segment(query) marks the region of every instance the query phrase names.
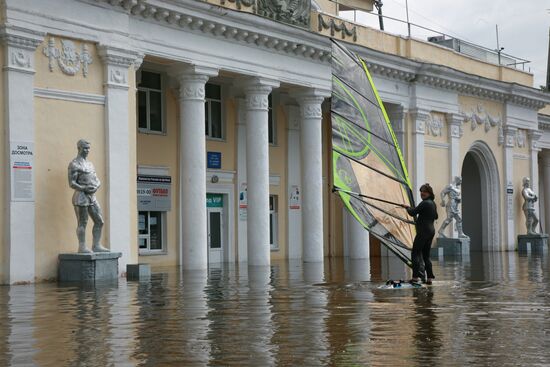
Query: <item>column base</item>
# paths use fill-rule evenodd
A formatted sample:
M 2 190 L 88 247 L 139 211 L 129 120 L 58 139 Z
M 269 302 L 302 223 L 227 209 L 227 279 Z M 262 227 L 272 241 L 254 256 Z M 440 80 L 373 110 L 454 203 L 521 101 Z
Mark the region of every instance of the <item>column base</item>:
M 127 280 L 145 280 L 150 279 L 151 273 L 151 269 L 149 264 L 127 264 L 127 269 L 126 274 Z
M 437 247 L 439 256 L 451 257 L 460 256 L 465 256 L 469 255 L 470 249 L 470 238 L 443 238 L 439 237 L 441 238 L 437 238 Z
M 549 238 L 548 234 L 532 234 L 528 235 L 518 235 L 518 252 L 523 254 L 532 253 L 538 253 L 542 254 L 546 252 L 548 248 L 548 238 Z
M 65 253 L 58 256 L 59 261 L 58 270 L 58 282 L 91 282 L 118 279 L 118 260 L 123 254 L 119 252 L 100 252 L 98 253 Z

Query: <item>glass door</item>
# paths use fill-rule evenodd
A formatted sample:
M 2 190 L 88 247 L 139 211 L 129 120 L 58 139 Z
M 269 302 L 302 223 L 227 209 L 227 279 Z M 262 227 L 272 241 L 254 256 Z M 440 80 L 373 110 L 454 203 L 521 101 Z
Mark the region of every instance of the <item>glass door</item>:
M 208 263 L 219 263 L 223 262 L 223 208 L 208 208 L 207 212 L 208 220 Z

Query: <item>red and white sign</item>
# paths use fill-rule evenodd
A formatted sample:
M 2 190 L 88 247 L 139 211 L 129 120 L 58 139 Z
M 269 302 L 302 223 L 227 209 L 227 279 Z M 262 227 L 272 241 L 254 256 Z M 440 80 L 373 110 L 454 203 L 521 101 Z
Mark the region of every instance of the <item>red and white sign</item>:
M 11 201 L 34 201 L 34 171 L 33 167 L 34 157 L 34 144 L 29 142 L 12 142 L 10 145 L 10 159 L 11 181 Z

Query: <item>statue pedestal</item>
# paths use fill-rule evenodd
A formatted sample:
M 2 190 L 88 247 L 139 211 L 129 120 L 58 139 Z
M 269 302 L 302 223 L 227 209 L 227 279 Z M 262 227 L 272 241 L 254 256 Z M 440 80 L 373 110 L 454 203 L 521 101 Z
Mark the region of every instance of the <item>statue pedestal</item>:
M 437 248 L 442 250 L 442 256 L 464 256 L 469 255 L 470 249 L 470 238 L 437 238 Z
M 548 238 L 549 238 L 548 234 L 532 234 L 528 235 L 518 235 L 518 253 L 543 253 L 547 251 L 548 245 Z
M 123 255 L 119 252 L 100 252 L 96 253 L 65 253 L 58 256 L 59 261 L 58 270 L 58 282 L 91 282 L 105 280 L 110 280 L 118 278 L 118 259 Z

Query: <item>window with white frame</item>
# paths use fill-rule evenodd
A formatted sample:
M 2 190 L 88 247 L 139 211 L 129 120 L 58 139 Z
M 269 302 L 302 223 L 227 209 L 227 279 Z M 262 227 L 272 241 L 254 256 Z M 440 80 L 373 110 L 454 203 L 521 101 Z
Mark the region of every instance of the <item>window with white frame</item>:
M 277 196 L 275 195 L 270 195 L 269 201 L 270 215 L 270 246 L 271 250 L 279 250 L 278 237 L 278 225 Z
M 165 133 L 164 127 L 163 104 L 164 99 L 162 88 L 162 74 L 155 72 L 142 70 L 139 77 L 137 102 L 138 116 L 138 127 L 140 132 L 149 133 Z
M 165 212 L 157 211 L 138 211 L 138 231 L 139 253 L 143 254 L 159 252 L 166 252 L 165 239 Z
M 276 144 L 276 122 L 273 110 L 273 93 L 268 94 L 268 134 L 269 144 Z
M 223 133 L 222 108 L 221 86 L 215 84 L 207 83 L 205 90 L 205 132 L 206 136 L 212 139 L 224 139 Z

